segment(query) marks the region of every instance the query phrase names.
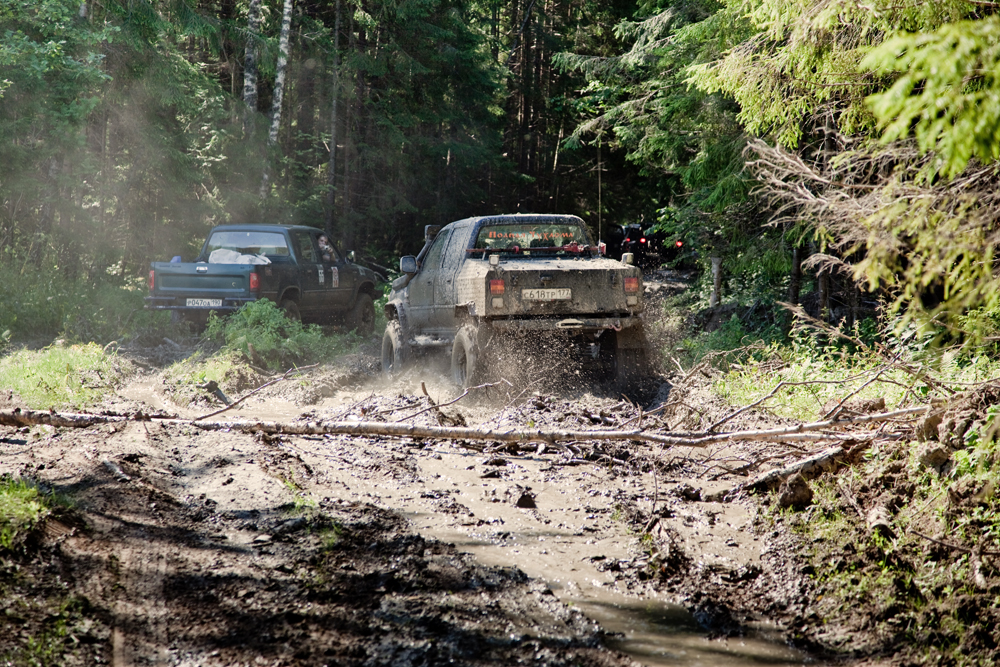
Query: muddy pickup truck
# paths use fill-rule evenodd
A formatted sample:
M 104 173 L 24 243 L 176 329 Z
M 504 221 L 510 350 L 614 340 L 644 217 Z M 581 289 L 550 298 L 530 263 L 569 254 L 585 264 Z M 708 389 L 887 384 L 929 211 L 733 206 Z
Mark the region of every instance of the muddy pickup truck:
M 382 345 L 382 368 L 390 376 L 402 370 L 417 353 L 450 348 L 452 380 L 465 387 L 496 379 L 528 363 L 516 350 L 536 350 L 543 340 L 562 357 L 561 372 L 589 372 L 590 377 L 612 380 L 616 388 L 627 390 L 647 369 L 647 343 L 641 318 L 644 307 L 641 271 L 630 264 L 631 255 L 618 262 L 600 255 L 580 217 L 565 215 L 530 215 L 520 214 L 468 218 L 442 227 L 426 227 L 424 247 L 417 256 L 403 256 L 400 261 L 402 276 L 395 281 L 385 311 L 388 322 Z
M 372 333 L 374 322 L 374 300 L 377 295 L 375 273 L 351 262 L 334 247 L 320 250 L 321 230 L 305 226 L 268 225 L 230 225 L 216 227 L 210 232 L 199 256 L 191 264 L 178 261 L 152 263 L 149 275 L 150 294 L 145 299 L 145 309 L 170 311 L 175 318 L 203 325 L 209 312 L 229 313 L 252 301 L 268 299 L 279 305 L 291 318 L 320 323 L 342 323 L 364 334 Z

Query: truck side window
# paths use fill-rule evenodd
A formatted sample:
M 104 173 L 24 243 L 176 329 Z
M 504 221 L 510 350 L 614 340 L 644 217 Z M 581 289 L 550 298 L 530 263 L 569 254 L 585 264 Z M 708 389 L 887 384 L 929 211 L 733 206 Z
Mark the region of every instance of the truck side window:
M 446 251 L 442 266 L 448 269 L 455 269 L 459 264 L 465 255 L 465 249 L 458 246 L 467 244 L 469 235 L 467 229 L 456 229 L 451 235 L 451 241 Z
M 449 230 L 439 233 L 423 261 L 422 269 L 430 271 L 435 271 L 441 268 L 443 251 L 451 234 Z
M 301 261 L 305 262 L 314 263 L 318 261 L 318 254 L 312 236 L 306 232 L 294 232 L 295 241 L 297 253 Z

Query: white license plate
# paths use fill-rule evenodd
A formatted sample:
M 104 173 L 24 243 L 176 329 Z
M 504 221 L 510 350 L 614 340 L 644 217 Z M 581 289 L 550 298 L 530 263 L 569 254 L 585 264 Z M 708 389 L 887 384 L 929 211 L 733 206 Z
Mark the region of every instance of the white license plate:
M 222 307 L 222 299 L 204 299 L 188 298 L 185 303 L 189 307 Z
M 531 301 L 546 301 L 567 300 L 571 299 L 571 288 L 540 288 L 536 289 L 522 289 L 522 300 Z

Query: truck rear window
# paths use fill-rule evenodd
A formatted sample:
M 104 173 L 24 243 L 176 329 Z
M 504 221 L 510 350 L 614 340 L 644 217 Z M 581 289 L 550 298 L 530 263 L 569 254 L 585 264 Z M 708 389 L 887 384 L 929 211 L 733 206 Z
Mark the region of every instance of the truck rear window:
M 232 250 L 242 255 L 264 255 L 270 258 L 281 257 L 288 257 L 290 254 L 285 235 L 274 232 L 252 231 L 216 231 L 211 236 L 203 254 L 207 257 L 214 251 L 220 249 Z
M 510 250 L 515 248 L 521 251 L 531 251 L 531 249 L 542 249 L 555 250 L 559 254 L 565 251 L 564 247 L 572 246 L 575 253 L 580 251 L 576 248 L 590 245 L 588 235 L 581 226 L 569 224 L 523 224 L 504 224 L 483 226 L 479 231 L 474 248 L 478 250 Z

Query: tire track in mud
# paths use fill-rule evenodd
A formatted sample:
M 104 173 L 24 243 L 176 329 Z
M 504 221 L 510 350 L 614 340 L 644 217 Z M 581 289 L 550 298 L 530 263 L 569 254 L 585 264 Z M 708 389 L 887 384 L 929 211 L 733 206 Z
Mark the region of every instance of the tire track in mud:
M 152 552 L 147 548 L 127 546 L 121 550 L 120 563 L 124 576 L 121 582 L 121 594 L 114 607 L 115 626 L 112 633 L 113 667 L 139 667 L 143 665 L 164 666 L 170 664 L 167 627 L 168 612 L 164 598 L 163 586 L 168 572 L 168 558 L 165 554 Z

